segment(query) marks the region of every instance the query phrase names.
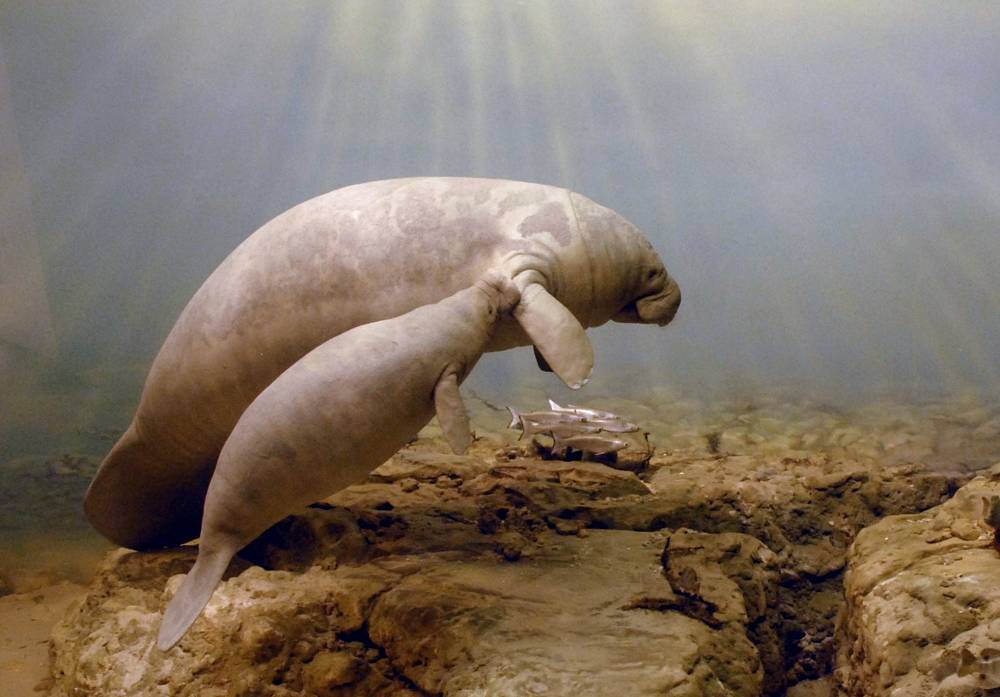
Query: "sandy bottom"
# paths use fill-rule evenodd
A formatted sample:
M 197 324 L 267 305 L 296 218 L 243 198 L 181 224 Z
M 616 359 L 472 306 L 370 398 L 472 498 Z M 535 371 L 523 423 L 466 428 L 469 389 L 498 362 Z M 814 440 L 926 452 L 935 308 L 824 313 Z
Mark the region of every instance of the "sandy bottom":
M 37 697 L 48 692 L 49 668 L 49 636 L 54 625 L 65 614 L 71 603 L 82 596 L 100 561 L 112 546 L 90 529 L 82 515 L 80 502 L 98 460 L 94 457 L 61 454 L 49 457 L 31 457 L 0 464 L 0 578 L 0 694 L 4 697 Z
M 72 602 L 83 597 L 86 587 L 78 583 L 62 582 L 27 593 L 17 593 L 0 597 L 0 675 L 3 681 L 3 694 L 7 697 L 36 697 L 49 689 L 49 636 L 53 626 L 64 614 Z

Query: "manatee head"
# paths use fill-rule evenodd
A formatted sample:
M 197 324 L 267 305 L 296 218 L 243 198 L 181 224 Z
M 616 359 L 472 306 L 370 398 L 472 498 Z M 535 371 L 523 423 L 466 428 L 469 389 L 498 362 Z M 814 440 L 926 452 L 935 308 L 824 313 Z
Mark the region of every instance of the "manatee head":
M 489 302 L 488 311 L 490 320 L 494 321 L 510 313 L 520 300 L 521 296 L 520 291 L 508 275 L 498 270 L 489 270 L 475 283 L 475 287 L 485 294 Z
M 649 243 L 643 239 L 645 249 L 640 252 L 639 258 L 634 267 L 638 272 L 633 280 L 630 294 L 632 298 L 612 318 L 616 322 L 649 323 L 663 326 L 671 322 L 678 310 L 681 300 L 681 293 L 678 284 L 668 273 L 659 256 Z
M 646 237 L 638 228 L 616 212 L 577 194 L 572 194 L 571 199 L 577 216 L 580 232 L 588 248 L 592 272 L 592 308 L 589 326 L 596 326 L 610 319 L 621 322 L 667 325 L 674 317 L 682 300 L 679 285 L 668 273 L 661 259 Z

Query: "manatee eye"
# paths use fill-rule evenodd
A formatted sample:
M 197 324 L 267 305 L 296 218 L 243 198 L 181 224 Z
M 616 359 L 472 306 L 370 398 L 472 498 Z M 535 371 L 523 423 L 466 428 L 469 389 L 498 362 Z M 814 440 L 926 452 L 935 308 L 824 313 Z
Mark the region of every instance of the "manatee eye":
M 658 271 L 655 269 L 650 269 L 647 274 L 647 280 L 651 281 L 656 278 L 657 274 L 658 276 Z

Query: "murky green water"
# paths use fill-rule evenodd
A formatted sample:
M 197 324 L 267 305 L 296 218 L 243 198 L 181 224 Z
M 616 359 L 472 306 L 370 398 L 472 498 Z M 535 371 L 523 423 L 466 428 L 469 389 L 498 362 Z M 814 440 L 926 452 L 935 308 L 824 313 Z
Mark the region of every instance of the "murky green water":
M 994 278 L 1000 251 L 1000 168 L 998 6 L 987 0 L 956 3 L 633 2 L 394 0 L 246 4 L 216 0 L 196 3 L 0 3 L 0 523 L 0 569 L 19 586 L 50 576 L 82 577 L 105 548 L 80 515 L 80 499 L 92 471 L 133 412 L 148 366 L 182 308 L 208 274 L 258 226 L 302 200 L 354 182 L 413 175 L 468 175 L 545 182 L 575 190 L 619 211 L 646 232 L 685 294 L 679 317 L 666 329 L 614 324 L 591 331 L 597 356 L 594 384 L 571 398 L 523 349 L 486 358 L 468 385 L 494 402 L 543 405 L 545 396 L 615 406 L 648 425 L 660 447 L 779 453 L 828 452 L 880 462 L 913 458 L 944 467 L 974 467 L 1000 455 L 995 442 L 1000 373 L 1000 292 Z M 501 418 L 480 408 L 480 429 L 502 431 Z

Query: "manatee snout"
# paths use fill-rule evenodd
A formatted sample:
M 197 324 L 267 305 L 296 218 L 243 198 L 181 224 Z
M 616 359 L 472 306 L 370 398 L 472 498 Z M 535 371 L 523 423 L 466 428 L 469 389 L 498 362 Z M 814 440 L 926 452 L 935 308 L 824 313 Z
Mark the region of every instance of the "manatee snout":
M 658 284 L 659 287 L 646 293 L 628 304 L 613 317 L 615 322 L 631 323 L 656 324 L 660 326 L 664 326 L 671 322 L 677 313 L 681 300 L 681 292 L 679 286 L 675 280 L 664 273 L 662 282 Z
M 662 291 L 636 299 L 636 311 L 640 322 L 647 323 L 654 323 L 660 326 L 664 326 L 671 322 L 675 316 L 681 303 L 681 293 L 678 283 L 672 278 L 668 278 Z

